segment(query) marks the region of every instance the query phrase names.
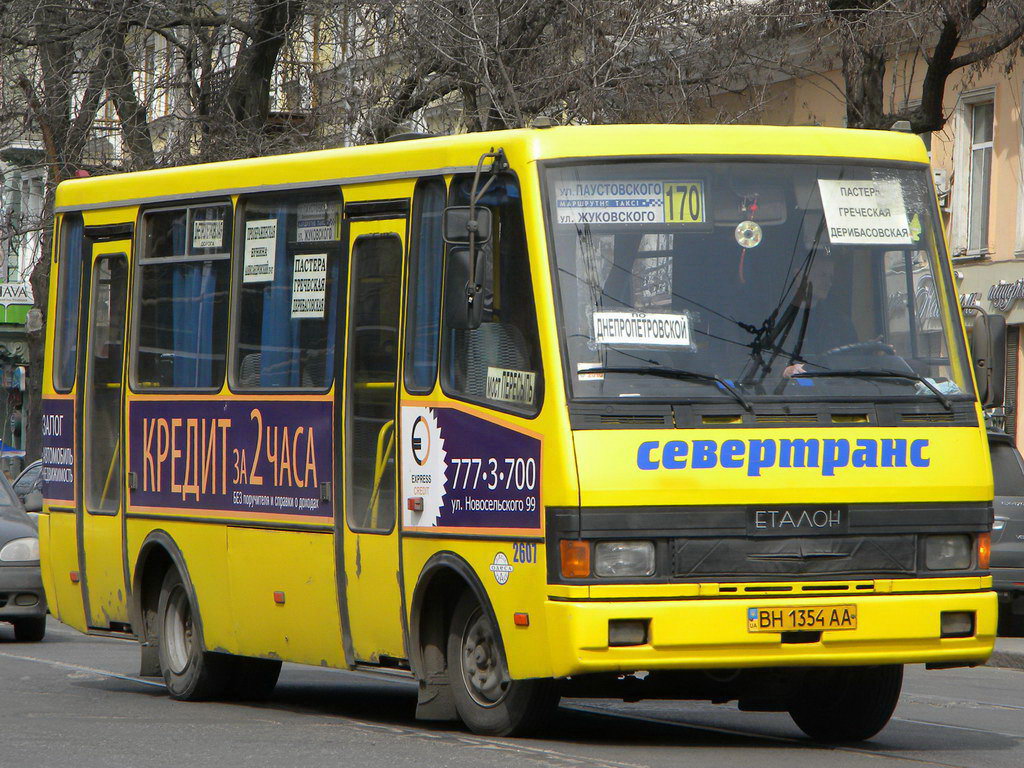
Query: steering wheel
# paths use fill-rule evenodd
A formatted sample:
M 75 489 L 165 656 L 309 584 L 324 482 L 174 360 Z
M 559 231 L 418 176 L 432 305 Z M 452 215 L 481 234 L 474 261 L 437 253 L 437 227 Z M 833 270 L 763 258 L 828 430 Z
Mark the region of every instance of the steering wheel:
M 857 342 L 839 346 L 830 349 L 823 353 L 823 356 L 843 355 L 847 354 L 868 353 L 883 353 L 895 356 L 896 352 L 893 345 L 877 340 L 869 340 L 871 341 Z

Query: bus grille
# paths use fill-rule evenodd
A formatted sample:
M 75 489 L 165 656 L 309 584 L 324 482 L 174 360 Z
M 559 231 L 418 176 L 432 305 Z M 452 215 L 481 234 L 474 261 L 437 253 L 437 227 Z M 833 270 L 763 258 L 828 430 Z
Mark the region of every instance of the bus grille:
M 673 572 L 676 577 L 799 576 L 871 574 L 876 575 L 906 575 L 915 573 L 917 545 L 915 534 L 898 535 L 785 537 L 771 538 L 728 537 L 724 538 L 673 538 L 672 554 Z

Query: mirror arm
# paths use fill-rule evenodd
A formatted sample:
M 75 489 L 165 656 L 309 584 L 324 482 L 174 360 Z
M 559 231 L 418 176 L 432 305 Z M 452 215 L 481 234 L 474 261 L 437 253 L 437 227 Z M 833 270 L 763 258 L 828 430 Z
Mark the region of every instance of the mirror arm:
M 469 281 L 466 288 L 468 301 L 471 306 L 474 301 L 476 292 L 476 238 L 477 234 L 476 207 L 479 201 L 490 188 L 497 177 L 497 173 L 509 167 L 503 149 L 499 147 L 496 152 L 493 148 L 489 151 L 480 156 L 474 175 L 469 204 L 470 212 L 469 217 L 470 221 L 469 238 L 468 244 L 470 257 Z M 484 168 L 484 163 L 489 157 L 492 161 L 488 169 L 489 175 L 482 188 L 478 187 Z

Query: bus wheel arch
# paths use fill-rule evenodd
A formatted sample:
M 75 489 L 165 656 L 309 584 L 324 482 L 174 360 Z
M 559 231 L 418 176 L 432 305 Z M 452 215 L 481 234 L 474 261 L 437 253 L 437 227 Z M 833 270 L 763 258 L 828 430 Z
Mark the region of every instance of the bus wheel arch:
M 461 557 L 449 551 L 434 553 L 424 566 L 419 576 L 410 605 L 410 662 L 419 682 L 419 694 L 416 716 L 422 720 L 450 721 L 459 719 L 449 684 L 447 664 L 448 634 L 457 604 L 464 593 L 471 594 L 497 627 L 493 611 L 485 589 L 470 565 Z
M 132 625 L 138 627 L 137 633 L 142 651 L 140 676 L 161 677 L 159 662 L 159 631 L 157 618 L 161 591 L 167 572 L 172 569 L 177 571 L 192 602 L 196 604 L 195 591 L 182 553 L 170 535 L 160 529 L 149 533 L 140 550 L 133 579 L 130 606 Z M 199 626 L 200 640 L 202 637 L 201 620 Z
M 558 689 L 555 680 L 510 680 L 500 627 L 481 581 L 465 560 L 450 552 L 435 554 L 425 565 L 413 594 L 410 628 L 410 660 L 419 680 L 418 719 L 461 720 L 475 733 L 500 736 L 522 735 L 542 728 L 558 701 Z M 475 682 L 484 677 L 493 682 L 500 678 L 501 692 L 490 695 Z

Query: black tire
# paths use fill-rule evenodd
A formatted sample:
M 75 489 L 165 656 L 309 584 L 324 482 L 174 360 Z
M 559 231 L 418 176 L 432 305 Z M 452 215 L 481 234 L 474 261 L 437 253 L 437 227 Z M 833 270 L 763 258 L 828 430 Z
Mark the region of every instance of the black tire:
M 899 700 L 903 676 L 903 665 L 834 668 L 806 671 L 803 683 L 799 685 L 789 709 L 792 718 L 802 731 L 814 740 L 828 743 L 864 741 L 876 735 L 889 721 Z
M 184 701 L 196 701 L 219 697 L 225 692 L 231 676 L 231 657 L 204 651 L 198 612 L 180 575 L 173 567 L 166 574 L 161 587 L 157 613 L 159 666 L 168 691 L 172 698 Z
M 450 626 L 447 647 L 447 664 L 449 681 L 457 712 L 467 727 L 475 733 L 496 736 L 517 736 L 536 732 L 549 721 L 559 701 L 557 684 L 551 679 L 510 680 L 497 629 L 471 593 L 465 592 L 456 606 Z
M 1010 605 L 1000 605 L 998 617 L 998 627 L 997 634 L 1002 637 L 1020 637 L 1024 636 L 1024 614 L 1016 614 L 1012 613 Z
M 46 621 L 45 617 L 38 617 L 36 618 L 25 618 L 16 620 L 13 624 L 15 639 L 20 642 L 38 642 L 43 640 L 46 632 Z
M 282 666 L 281 661 L 238 656 L 226 657 L 230 664 L 230 679 L 227 685 L 227 692 L 233 698 L 244 701 L 262 701 L 268 699 L 272 694 L 276 686 Z

